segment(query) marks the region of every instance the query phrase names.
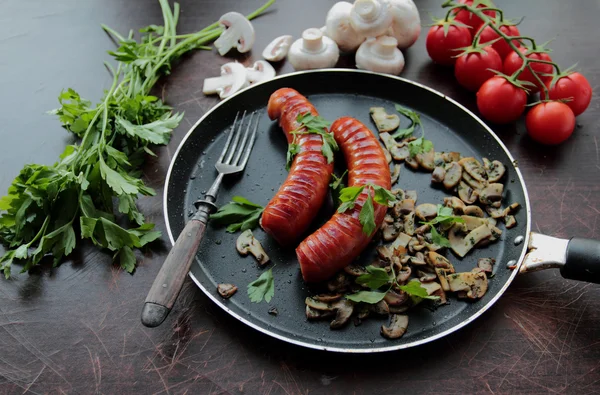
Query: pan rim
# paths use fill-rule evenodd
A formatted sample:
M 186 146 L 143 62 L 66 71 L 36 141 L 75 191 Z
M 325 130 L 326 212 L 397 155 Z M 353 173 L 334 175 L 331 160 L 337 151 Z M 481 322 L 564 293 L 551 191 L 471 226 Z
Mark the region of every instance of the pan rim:
M 191 270 L 188 274 L 192 280 L 208 298 L 227 313 L 244 324 L 266 335 L 291 344 L 311 349 L 342 353 L 379 353 L 411 348 L 440 339 L 466 326 L 482 315 L 491 308 L 506 291 L 517 275 L 524 260 L 529 242 L 531 230 L 531 209 L 528 192 L 522 175 L 518 166 L 513 166 L 524 193 L 526 214 L 526 226 L 522 250 L 516 265 L 507 281 L 497 293 L 475 313 L 467 319 L 444 331 L 429 337 L 407 343 L 374 348 L 357 349 L 342 347 L 335 347 L 323 346 L 293 339 L 289 337 L 275 333 L 248 320 L 231 309 L 208 290 L 202 284 L 193 274 Z M 277 76 L 272 79 L 254 84 L 219 102 L 205 113 L 197 122 L 192 125 L 179 144 L 173 155 L 166 175 L 163 196 L 163 207 L 165 224 L 171 245 L 175 245 L 175 239 L 171 230 L 168 207 L 168 200 L 170 180 L 174 165 L 181 150 L 191 135 L 201 123 L 217 109 L 235 97 L 264 84 L 267 84 L 274 80 L 293 78 L 298 75 L 329 72 L 338 73 L 346 73 L 369 74 L 397 80 L 417 86 L 441 97 L 459 108 L 483 126 L 484 130 L 490 134 L 504 151 L 512 163 L 516 163 L 511 153 L 502 141 L 484 121 L 471 111 L 461 104 L 443 93 L 423 84 L 398 76 L 362 70 L 347 68 L 326 68 L 328 69 L 307 70 L 288 73 Z M 201 264 L 196 255 L 195 259 L 197 263 Z

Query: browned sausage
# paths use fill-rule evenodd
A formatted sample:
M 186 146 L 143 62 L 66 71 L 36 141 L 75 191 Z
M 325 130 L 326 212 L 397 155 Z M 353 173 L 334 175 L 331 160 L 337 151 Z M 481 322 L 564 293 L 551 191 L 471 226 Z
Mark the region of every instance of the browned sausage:
M 328 187 L 333 169 L 333 163 L 328 163 L 321 151 L 322 145 L 322 137 L 316 134 L 300 134 L 295 137 L 300 151 L 295 157 L 286 180 L 266 207 L 261 217 L 260 226 L 281 245 L 288 246 L 298 242 L 307 229 L 322 205 L 327 195 Z M 293 137 L 290 133 L 301 126 L 297 121 L 297 116 L 309 112 L 313 115 L 319 115 L 313 105 L 302 95 L 292 88 L 281 88 L 273 93 L 269 99 L 267 111 L 270 119 L 279 119 L 279 124 L 287 137 L 288 143 L 292 143 Z
M 333 217 L 314 233 L 301 242 L 296 250 L 303 278 L 307 282 L 319 282 L 327 279 L 352 262 L 371 240 L 375 232 L 370 236 L 365 234 L 359 221 L 359 213 L 366 199 L 369 190 L 365 189 L 358 198 L 354 207 L 343 213 L 335 213 Z M 369 129 L 356 119 L 349 117 L 344 117 L 337 120 L 332 124 L 331 129 L 337 142 L 345 157 L 348 169 L 348 186 L 362 186 L 370 183 L 389 189 L 391 188 L 391 177 L 389 167 L 382 149 L 377 139 Z M 387 208 L 374 202 L 375 222 L 378 229 L 382 224 Z

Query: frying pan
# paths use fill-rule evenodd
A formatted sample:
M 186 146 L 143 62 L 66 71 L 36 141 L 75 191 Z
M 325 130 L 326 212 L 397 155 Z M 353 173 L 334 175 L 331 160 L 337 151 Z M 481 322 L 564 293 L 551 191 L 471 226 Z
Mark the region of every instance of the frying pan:
M 217 201 L 218 206 L 228 203 L 236 194 L 265 206 L 286 178 L 285 161 L 287 142 L 276 121 L 271 121 L 266 114 L 266 106 L 270 95 L 279 88 L 292 87 L 307 97 L 323 117 L 332 121 L 341 116 L 353 116 L 376 132 L 369 115 L 369 107 L 382 106 L 392 113 L 396 102 L 421 114 L 425 134 L 438 151 L 457 151 L 466 156 L 501 160 L 507 170 L 504 180 L 504 206 L 514 202 L 522 206 L 516 214 L 517 226 L 504 230 L 501 239 L 485 248 L 475 249 L 461 260 L 450 252 L 445 252 L 458 272 L 472 270 L 478 258 L 489 257 L 496 259 L 495 271 L 484 297 L 474 303 L 450 298 L 450 304 L 433 309 L 418 307 L 410 311 L 408 330 L 401 338 L 393 340 L 384 339 L 379 333 L 382 324 L 387 324 L 387 318 L 369 318 L 359 326 L 349 325 L 339 330 L 330 330 L 328 321 L 307 321 L 304 299 L 315 291 L 303 282 L 293 247 L 285 250 L 258 227 L 253 232 L 270 256 L 275 282 L 275 294 L 270 302 L 252 303 L 245 288 L 264 271 L 253 258 L 240 256 L 235 249 L 237 234 L 231 234 L 210 222 L 189 274 L 191 278 L 210 299 L 225 311 L 248 326 L 275 338 L 304 347 L 338 352 L 361 353 L 389 351 L 417 346 L 452 333 L 478 318 L 498 300 L 518 273 L 558 266 L 566 278 L 600 283 L 600 242 L 576 238 L 564 240 L 531 232 L 530 204 L 526 188 L 517 163 L 501 141 L 484 122 L 457 102 L 430 88 L 402 78 L 352 69 L 328 69 L 286 74 L 248 88 L 221 102 L 202 117 L 189 131 L 177 149 L 167 175 L 164 196 L 165 218 L 169 238 L 172 244 L 194 212 L 194 204 L 210 186 L 216 175 L 214 165 L 238 110 L 256 111 L 260 114 L 259 133 L 244 174 L 225 179 Z M 418 203 L 441 203 L 447 193 L 430 185 L 430 173 L 411 170 L 403 165 L 397 187 L 418 192 Z M 335 209 L 330 198 L 320 211 L 308 235 L 329 219 Z M 240 289 L 231 299 L 223 299 L 217 292 L 218 283 L 233 283 Z M 370 245 L 357 259 L 358 264 L 368 265 L 375 255 L 374 245 Z M 340 175 L 346 165 L 343 157 L 339 154 L 336 158 L 336 173 Z

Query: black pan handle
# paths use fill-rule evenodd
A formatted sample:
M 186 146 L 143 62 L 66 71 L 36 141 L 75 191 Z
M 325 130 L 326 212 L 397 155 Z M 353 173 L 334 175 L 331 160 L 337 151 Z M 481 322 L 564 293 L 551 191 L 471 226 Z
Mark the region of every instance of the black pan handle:
M 565 264 L 560 268 L 560 272 L 563 277 L 569 279 L 594 283 L 600 283 L 600 241 L 591 239 L 574 237 L 570 239 L 567 247 Z
M 568 239 L 562 239 L 541 234 L 535 232 L 531 232 L 528 248 L 528 252 L 520 268 L 520 273 L 526 273 L 549 268 L 559 268 L 561 274 L 564 278 L 569 279 L 593 283 L 600 283 L 600 241 L 591 239 L 575 237 Z

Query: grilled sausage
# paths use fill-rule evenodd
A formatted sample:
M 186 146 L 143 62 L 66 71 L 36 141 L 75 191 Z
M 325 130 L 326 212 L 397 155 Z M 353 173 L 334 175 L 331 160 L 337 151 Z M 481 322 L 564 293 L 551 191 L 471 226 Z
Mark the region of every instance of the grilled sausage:
M 300 134 L 295 137 L 299 148 L 299 152 L 294 159 L 287 178 L 278 191 L 266 207 L 261 217 L 260 226 L 282 246 L 289 246 L 298 242 L 306 231 L 322 205 L 327 195 L 328 187 L 333 169 L 333 163 L 328 163 L 321 151 L 322 145 L 322 137 L 316 134 Z M 309 112 L 313 115 L 319 115 L 313 105 L 302 95 L 292 88 L 281 88 L 273 93 L 269 99 L 267 111 L 271 120 L 278 119 L 289 143 L 293 142 L 293 137 L 290 133 L 301 126 L 297 121 L 297 116 Z
M 369 236 L 365 234 L 359 221 L 359 213 L 367 197 L 368 189 L 365 188 L 356 201 L 355 207 L 343 213 L 335 213 L 333 217 L 314 233 L 301 242 L 296 250 L 303 278 L 307 282 L 319 282 L 327 279 L 352 262 L 368 244 L 376 232 Z M 364 125 L 356 119 L 348 117 L 344 117 L 335 121 L 331 126 L 331 130 L 346 159 L 348 170 L 348 186 L 362 186 L 369 183 L 383 187 L 389 190 L 391 186 L 391 175 L 383 150 L 373 133 Z M 380 227 L 387 211 L 387 207 L 374 202 L 376 230 Z

